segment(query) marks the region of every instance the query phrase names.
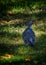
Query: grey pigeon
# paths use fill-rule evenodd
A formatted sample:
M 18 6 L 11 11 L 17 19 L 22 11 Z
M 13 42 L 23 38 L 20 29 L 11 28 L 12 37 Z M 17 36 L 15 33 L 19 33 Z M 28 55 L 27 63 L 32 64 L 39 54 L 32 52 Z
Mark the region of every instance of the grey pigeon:
M 26 29 L 23 33 L 22 36 L 26 46 L 31 45 L 29 46 L 34 46 L 35 38 L 35 34 L 32 29 L 31 27 L 33 23 L 34 22 L 30 21 L 27 28 Z

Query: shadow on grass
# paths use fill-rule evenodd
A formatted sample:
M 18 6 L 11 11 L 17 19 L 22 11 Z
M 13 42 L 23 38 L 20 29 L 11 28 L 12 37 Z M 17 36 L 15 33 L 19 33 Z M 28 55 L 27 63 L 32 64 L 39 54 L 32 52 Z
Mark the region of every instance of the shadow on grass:
M 17 33 L 19 32 L 15 32 L 9 33 L 11 32 L 0 32 L 0 37 L 5 37 L 6 36 L 12 38 L 21 37 L 21 34 Z
M 4 64 L 9 65 L 46 65 L 46 61 L 42 60 L 44 61 L 39 60 L 42 58 L 38 58 L 40 59 L 28 61 L 22 60 L 9 62 L 0 62 L 1 65 L 6 65 Z
M 44 11 L 40 11 L 36 13 L 35 12 L 31 14 L 18 12 L 19 13 L 14 14 L 16 13 L 12 14 L 10 14 L 2 15 L 2 18 L 0 15 L 0 19 L 5 20 L 8 22 L 11 20 L 18 19 L 23 19 L 28 18 L 33 19 L 31 18 L 40 20 L 46 18 L 46 12 Z
M 45 48 L 46 48 L 46 34 L 42 34 L 41 37 L 40 35 L 36 41 L 36 46 L 39 50 Z
M 0 42 L 0 55 L 3 55 L 7 53 L 12 54 L 14 54 L 14 51 L 16 55 L 18 50 L 19 47 L 23 47 L 24 45 L 25 44 L 18 45 L 20 44 L 7 44 L 3 43 L 1 44 Z
M 0 63 L 2 65 L 6 65 L 4 64 L 9 65 L 37 65 L 35 64 L 39 65 L 39 63 L 34 64 L 36 63 L 32 61 L 25 61 L 21 60 L 19 61 L 7 62 L 3 63 L 5 62 L 1 63 L 3 62 Z M 42 65 L 41 62 L 40 64 Z

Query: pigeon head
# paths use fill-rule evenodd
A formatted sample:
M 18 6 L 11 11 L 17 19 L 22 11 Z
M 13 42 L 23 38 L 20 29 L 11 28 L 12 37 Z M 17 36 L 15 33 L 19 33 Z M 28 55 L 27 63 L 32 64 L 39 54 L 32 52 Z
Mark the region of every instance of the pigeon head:
M 33 22 L 31 20 L 28 25 L 28 27 L 32 26 Z

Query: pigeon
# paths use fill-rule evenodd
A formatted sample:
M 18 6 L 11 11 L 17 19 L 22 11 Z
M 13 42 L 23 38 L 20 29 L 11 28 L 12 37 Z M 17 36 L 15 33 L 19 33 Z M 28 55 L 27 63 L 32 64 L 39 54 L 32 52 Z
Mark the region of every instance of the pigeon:
M 26 28 L 22 34 L 22 37 L 24 41 L 26 46 L 34 46 L 35 38 L 35 34 L 31 27 L 33 23 L 34 22 L 30 21 L 27 28 Z

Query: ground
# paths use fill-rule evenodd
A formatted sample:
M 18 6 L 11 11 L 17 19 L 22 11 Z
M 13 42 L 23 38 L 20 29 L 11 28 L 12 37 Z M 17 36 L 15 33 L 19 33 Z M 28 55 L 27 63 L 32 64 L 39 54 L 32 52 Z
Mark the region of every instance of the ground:
M 33 18 L 34 23 L 32 27 L 33 30 L 35 34 L 36 38 L 35 42 L 35 46 L 34 47 L 28 46 L 23 45 L 25 44 L 23 40 L 22 35 L 23 31 L 26 29 L 29 19 L 30 21 L 31 16 L 30 15 L 18 13 L 19 14 L 15 14 L 11 15 L 11 14 L 7 17 L 12 19 L 8 20 L 7 19 L 6 15 L 4 18 L 1 18 L 0 22 L 1 20 L 0 33 L 0 63 L 1 65 L 4 64 L 11 65 L 9 64 L 14 65 L 15 65 L 15 63 L 22 65 L 29 65 L 27 64 L 31 65 L 29 64 L 34 65 L 34 64 L 37 65 L 46 65 L 46 24 L 42 22 L 44 21 L 42 20 L 38 20 L 35 18 Z M 32 17 L 34 17 L 35 13 L 34 16 L 32 13 Z M 21 17 L 18 17 L 19 16 Z

